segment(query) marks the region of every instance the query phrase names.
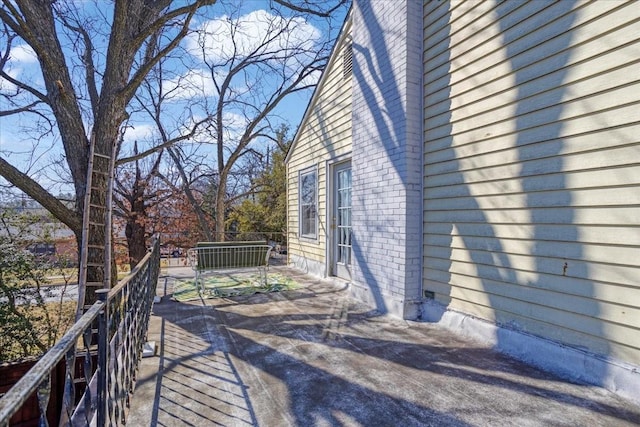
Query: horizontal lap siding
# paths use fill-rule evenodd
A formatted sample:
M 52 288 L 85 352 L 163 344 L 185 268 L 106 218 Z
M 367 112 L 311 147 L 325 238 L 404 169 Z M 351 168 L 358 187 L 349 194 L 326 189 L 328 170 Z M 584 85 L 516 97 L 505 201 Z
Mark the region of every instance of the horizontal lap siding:
M 513 2 L 429 2 L 424 8 L 424 260 L 423 285 L 448 307 L 554 340 L 640 364 L 640 130 L 640 8 L 632 2 Z
M 351 79 L 343 77 L 343 55 L 345 44 L 341 43 L 335 50 L 331 60 L 309 108 L 307 119 L 302 123 L 297 135 L 295 145 L 288 161 L 287 189 L 288 197 L 287 221 L 289 233 L 288 250 L 290 254 L 324 263 L 327 227 L 326 223 L 327 180 L 326 161 L 349 153 L 351 149 Z M 298 199 L 298 180 L 299 172 L 316 165 L 318 174 L 318 240 L 298 239 L 299 222 Z M 350 23 L 346 23 L 343 32 L 343 36 L 350 33 Z

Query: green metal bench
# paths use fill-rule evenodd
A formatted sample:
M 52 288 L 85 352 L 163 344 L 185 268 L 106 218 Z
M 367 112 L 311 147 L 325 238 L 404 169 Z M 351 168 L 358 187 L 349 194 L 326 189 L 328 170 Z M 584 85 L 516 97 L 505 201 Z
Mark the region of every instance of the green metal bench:
M 224 270 L 250 268 L 257 268 L 260 278 L 261 284 L 266 285 L 267 281 L 267 272 L 269 265 L 269 259 L 272 248 L 263 241 L 240 241 L 238 242 L 198 242 L 195 248 L 188 249 L 187 256 L 190 264 L 195 273 L 195 280 L 196 286 L 201 294 L 204 290 L 204 284 L 201 277 L 204 273 Z

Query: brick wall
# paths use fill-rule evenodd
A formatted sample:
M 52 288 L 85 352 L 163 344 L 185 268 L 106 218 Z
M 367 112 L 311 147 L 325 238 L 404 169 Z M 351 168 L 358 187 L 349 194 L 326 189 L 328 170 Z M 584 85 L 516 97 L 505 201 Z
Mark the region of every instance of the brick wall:
M 354 57 L 353 112 L 353 264 L 354 293 L 376 305 L 379 310 L 410 318 L 415 316 L 413 304 L 406 302 L 420 297 L 422 200 L 421 99 L 422 89 L 422 10 L 420 2 L 354 1 L 353 44 Z

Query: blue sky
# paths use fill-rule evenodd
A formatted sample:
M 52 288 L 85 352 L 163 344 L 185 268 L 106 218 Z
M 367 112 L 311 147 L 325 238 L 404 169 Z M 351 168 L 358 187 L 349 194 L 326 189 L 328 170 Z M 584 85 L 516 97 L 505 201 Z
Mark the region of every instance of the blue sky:
M 197 16 L 192 26 L 209 30 L 210 37 L 202 42 L 209 49 L 204 56 L 197 57 L 198 40 L 194 37 L 186 39 L 182 45 L 184 49 L 181 56 L 167 62 L 167 68 L 173 71 L 174 97 L 167 111 L 167 120 L 183 118 L 186 101 L 196 99 L 212 101 L 211 81 L 206 78 L 207 69 L 203 65 L 205 60 L 223 59 L 231 53 L 228 37 L 223 37 L 228 26 L 228 19 L 238 18 L 240 23 L 236 45 L 240 51 L 254 47 L 256 38 L 265 35 L 265 20 L 274 19 L 269 10 L 269 1 L 253 0 L 243 2 L 241 8 L 231 15 L 224 13 L 225 4 L 236 6 L 237 2 L 221 2 L 204 15 Z M 33 129 L 33 115 L 0 116 L 0 155 L 23 171 L 28 171 L 46 186 L 59 187 L 51 191 L 66 191 L 65 185 L 54 184 L 60 174 L 64 174 L 60 167 L 52 167 L 53 163 L 62 157 L 61 143 L 55 133 L 48 135 L 36 143 L 36 136 L 40 134 L 40 129 Z M 21 41 L 12 47 L 9 74 L 14 77 L 44 91 L 38 63 L 32 50 Z M 342 23 L 346 9 L 329 25 L 318 18 L 307 21 L 299 20 L 286 34 L 290 43 L 315 43 L 331 32 L 334 38 Z M 313 91 L 306 90 L 289 95 L 274 112 L 273 121 L 289 124 L 292 136 L 299 123 Z M 142 115 L 133 113 L 131 126 L 125 132 L 125 144 L 135 140 L 142 144 L 154 136 L 153 125 Z M 270 76 L 264 75 L 252 82 L 247 78 L 247 88 L 238 87 L 236 91 L 251 93 L 253 84 L 268 83 Z M 90 14 L 97 13 L 96 2 L 78 2 L 83 12 Z M 0 79 L 0 91 L 12 90 L 11 84 Z M 235 117 L 230 111 L 229 122 L 237 122 L 242 129 L 242 116 Z M 174 134 L 178 134 L 184 123 L 177 121 L 169 126 L 174 128 Z M 171 88 L 172 78 L 164 78 L 163 87 Z M 0 49 L 4 49 L 4 41 L 0 36 Z M 101 39 L 93 39 L 99 49 L 99 44 Z M 179 77 L 181 82 L 179 87 L 175 84 Z M 8 106 L 0 104 L 0 111 Z M 230 125 L 230 135 L 234 132 Z M 280 40 L 273 43 L 285 43 Z

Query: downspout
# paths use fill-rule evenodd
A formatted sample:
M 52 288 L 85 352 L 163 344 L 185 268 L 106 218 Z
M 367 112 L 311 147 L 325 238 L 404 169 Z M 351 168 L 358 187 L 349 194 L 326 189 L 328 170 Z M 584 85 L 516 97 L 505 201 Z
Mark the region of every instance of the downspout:
M 421 215 L 419 227 L 420 244 L 419 253 L 420 264 L 418 280 L 419 280 L 419 295 L 415 298 L 405 301 L 408 303 L 417 305 L 417 316 L 416 320 L 422 320 L 423 312 L 422 304 L 426 301 L 424 295 L 424 225 L 425 219 L 424 215 L 425 207 L 424 193 L 425 181 L 425 166 L 424 156 L 425 152 L 424 127 L 424 120 L 425 116 L 424 105 L 425 94 L 424 83 L 425 79 L 424 72 L 424 38 L 420 37 L 420 51 L 422 60 L 421 67 L 421 74 L 420 78 L 421 88 L 420 101 L 418 105 L 420 109 L 420 122 L 419 126 L 421 174 L 420 181 L 420 195 Z M 420 28 L 424 31 L 424 12 L 419 16 L 423 16 Z
M 285 202 L 285 221 L 286 229 L 285 227 L 286 249 L 286 266 L 290 265 L 290 249 L 289 251 L 290 243 L 290 239 L 289 226 L 290 222 L 289 215 L 289 195 L 290 197 L 289 188 L 289 176 L 290 170 L 288 162 L 285 162 L 285 191 L 286 195 Z
M 425 142 L 424 138 L 425 132 L 424 125 L 425 119 L 424 102 L 426 94 L 425 91 L 424 60 L 424 37 L 420 37 L 420 49 L 422 61 L 421 68 L 421 76 L 420 80 L 421 84 L 420 109 L 420 116 L 421 118 L 419 127 L 420 131 L 420 148 L 421 170 L 420 188 L 421 206 L 421 219 L 419 228 L 420 234 L 420 271 L 419 275 L 420 285 L 420 296 L 419 294 L 420 304 L 418 318 L 422 320 L 422 304 L 424 301 L 424 247 L 425 243 L 424 230 L 425 216 L 424 218 L 425 206 L 424 192 L 425 184 Z M 424 6 L 423 4 L 422 22 L 421 29 L 424 34 Z

